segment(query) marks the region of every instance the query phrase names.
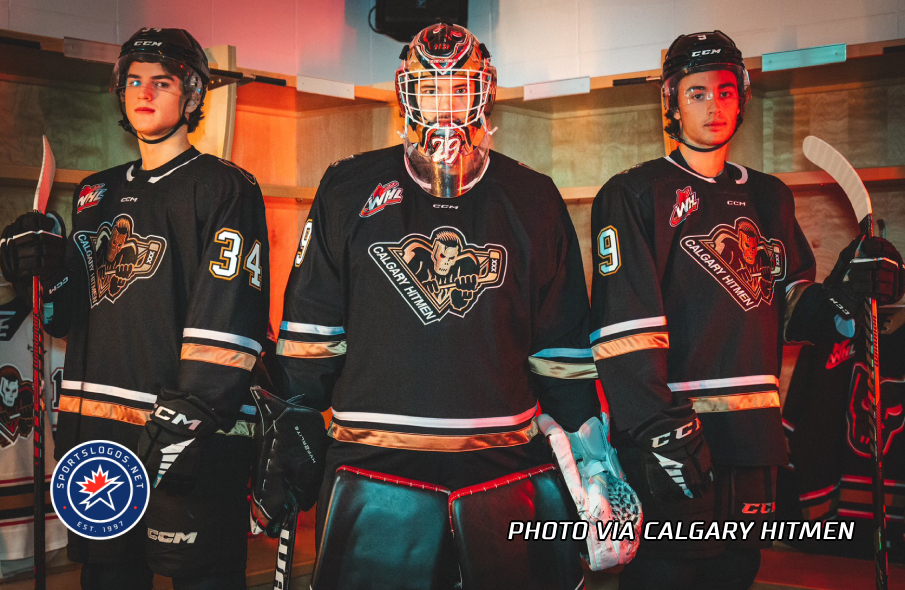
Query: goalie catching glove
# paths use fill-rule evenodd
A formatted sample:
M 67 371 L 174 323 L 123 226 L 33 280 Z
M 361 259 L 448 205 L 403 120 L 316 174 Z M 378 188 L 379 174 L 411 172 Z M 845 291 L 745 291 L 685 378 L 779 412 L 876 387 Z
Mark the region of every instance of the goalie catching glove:
M 325 457 L 328 441 L 323 417 L 320 412 L 279 398 L 256 385 L 251 390 L 261 415 L 262 433 L 252 495 L 252 530 L 257 534 L 263 530 L 269 537 L 277 537 L 287 513 L 295 506 L 302 510 L 309 510 L 316 502 L 324 474 Z
M 688 498 L 700 498 L 707 492 L 713 480 L 710 451 L 704 438 L 700 420 L 689 401 L 681 405 L 661 411 L 630 431 L 630 435 L 643 452 L 645 473 L 652 496 L 659 501 L 678 501 L 684 496 Z
M 214 412 L 205 402 L 193 395 L 172 390 L 162 389 L 155 408 L 138 441 L 138 456 L 145 466 L 155 488 L 159 487 L 173 494 L 187 494 L 195 485 L 199 468 L 201 449 L 205 439 L 221 428 Z
M 592 570 L 597 571 L 630 562 L 636 553 L 641 536 L 642 514 L 639 498 L 626 481 L 615 451 L 608 442 L 608 419 L 606 414 L 589 419 L 575 433 L 567 433 L 548 414 L 542 414 L 537 419 L 538 426 L 550 443 L 556 461 L 581 518 L 589 523 L 589 532 L 586 538 L 587 554 L 583 556 Z M 635 531 L 631 539 L 613 540 L 625 522 L 631 522 Z M 616 521 L 611 533 L 601 539 L 598 535 L 597 522 L 602 522 L 604 527 L 607 521 Z

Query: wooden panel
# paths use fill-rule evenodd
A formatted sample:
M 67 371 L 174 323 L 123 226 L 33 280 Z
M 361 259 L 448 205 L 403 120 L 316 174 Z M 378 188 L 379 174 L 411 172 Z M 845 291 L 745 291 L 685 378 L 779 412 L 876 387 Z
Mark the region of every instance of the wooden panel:
M 295 115 L 286 115 L 278 112 L 267 114 L 236 107 L 235 137 L 232 150 L 232 161 L 255 175 L 259 182 L 266 184 L 289 185 L 296 185 L 297 177 L 298 139 Z
M 490 123 L 491 127 L 499 127 L 492 137 L 493 149 L 519 161 L 544 174 L 551 175 L 553 171 L 553 161 L 551 149 L 552 137 L 552 121 L 549 117 L 539 116 L 532 112 L 503 107 L 494 109 Z
M 282 315 L 284 294 L 299 242 L 310 208 L 310 202 L 301 203 L 294 200 L 265 197 L 270 253 L 271 275 L 270 313 L 273 330 L 277 334 Z

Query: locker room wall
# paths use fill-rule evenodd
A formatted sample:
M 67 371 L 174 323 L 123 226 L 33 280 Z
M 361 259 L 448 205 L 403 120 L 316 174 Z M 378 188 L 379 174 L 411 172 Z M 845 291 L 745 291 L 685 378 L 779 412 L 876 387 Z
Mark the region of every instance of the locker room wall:
M 730 0 L 470 0 L 468 25 L 491 50 L 504 87 L 581 76 L 596 76 L 653 69 L 659 65 L 660 53 L 678 34 L 718 28 L 732 35 L 747 56 L 834 43 L 861 43 L 905 37 L 905 2 L 901 0 Z M 120 44 L 141 26 L 187 27 L 204 46 L 229 44 L 240 47 L 239 66 L 337 80 L 364 85 L 388 82 L 397 66 L 400 43 L 371 32 L 366 19 L 374 0 L 269 0 L 264 11 L 259 4 L 231 0 L 0 0 L 0 28 L 55 37 L 70 37 Z

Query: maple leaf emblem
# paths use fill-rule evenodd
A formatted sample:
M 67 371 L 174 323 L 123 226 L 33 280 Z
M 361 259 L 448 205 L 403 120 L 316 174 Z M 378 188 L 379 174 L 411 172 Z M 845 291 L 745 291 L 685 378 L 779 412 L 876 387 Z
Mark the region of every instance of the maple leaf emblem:
M 88 497 L 79 503 L 85 505 L 86 510 L 99 503 L 109 506 L 112 510 L 116 510 L 111 495 L 114 490 L 125 482 L 119 481 L 119 476 L 109 477 L 109 472 L 104 472 L 100 466 L 96 471 L 92 472 L 90 479 L 87 477 L 81 482 L 77 482 L 81 488 L 80 492 L 88 494 Z M 106 491 L 106 496 L 100 495 Z

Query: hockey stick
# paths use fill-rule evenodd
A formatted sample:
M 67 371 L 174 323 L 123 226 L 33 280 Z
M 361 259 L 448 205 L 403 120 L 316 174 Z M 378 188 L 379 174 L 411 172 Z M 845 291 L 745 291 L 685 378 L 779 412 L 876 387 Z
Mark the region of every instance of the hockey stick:
M 295 539 L 298 525 L 299 509 L 297 504 L 293 504 L 293 508 L 289 511 L 281 525 L 276 567 L 274 575 L 273 590 L 289 590 L 291 581 Z
M 888 590 L 888 560 L 886 542 L 885 486 L 883 476 L 883 445 L 882 402 L 880 395 L 879 338 L 877 304 L 873 298 L 867 298 L 864 313 L 859 316 L 866 338 L 865 352 L 868 370 L 867 393 L 870 406 L 871 449 L 874 460 L 874 486 L 873 493 L 875 533 L 874 538 L 874 548 L 877 590 Z M 807 136 L 803 144 L 804 155 L 812 162 L 827 172 L 842 188 L 854 209 L 862 234 L 867 237 L 873 236 L 873 215 L 870 197 L 863 183 L 853 167 L 838 151 L 822 140 L 813 136 Z
M 43 393 L 43 330 L 41 318 L 43 310 L 40 282 L 37 276 L 33 279 L 33 389 L 34 394 L 33 427 L 34 456 L 33 461 L 34 493 L 34 584 L 36 589 L 43 590 L 46 586 L 45 541 L 45 456 L 44 425 L 45 405 Z M 42 165 L 34 200 L 34 212 L 45 213 L 55 173 L 55 160 L 47 137 L 43 135 L 43 152 Z

